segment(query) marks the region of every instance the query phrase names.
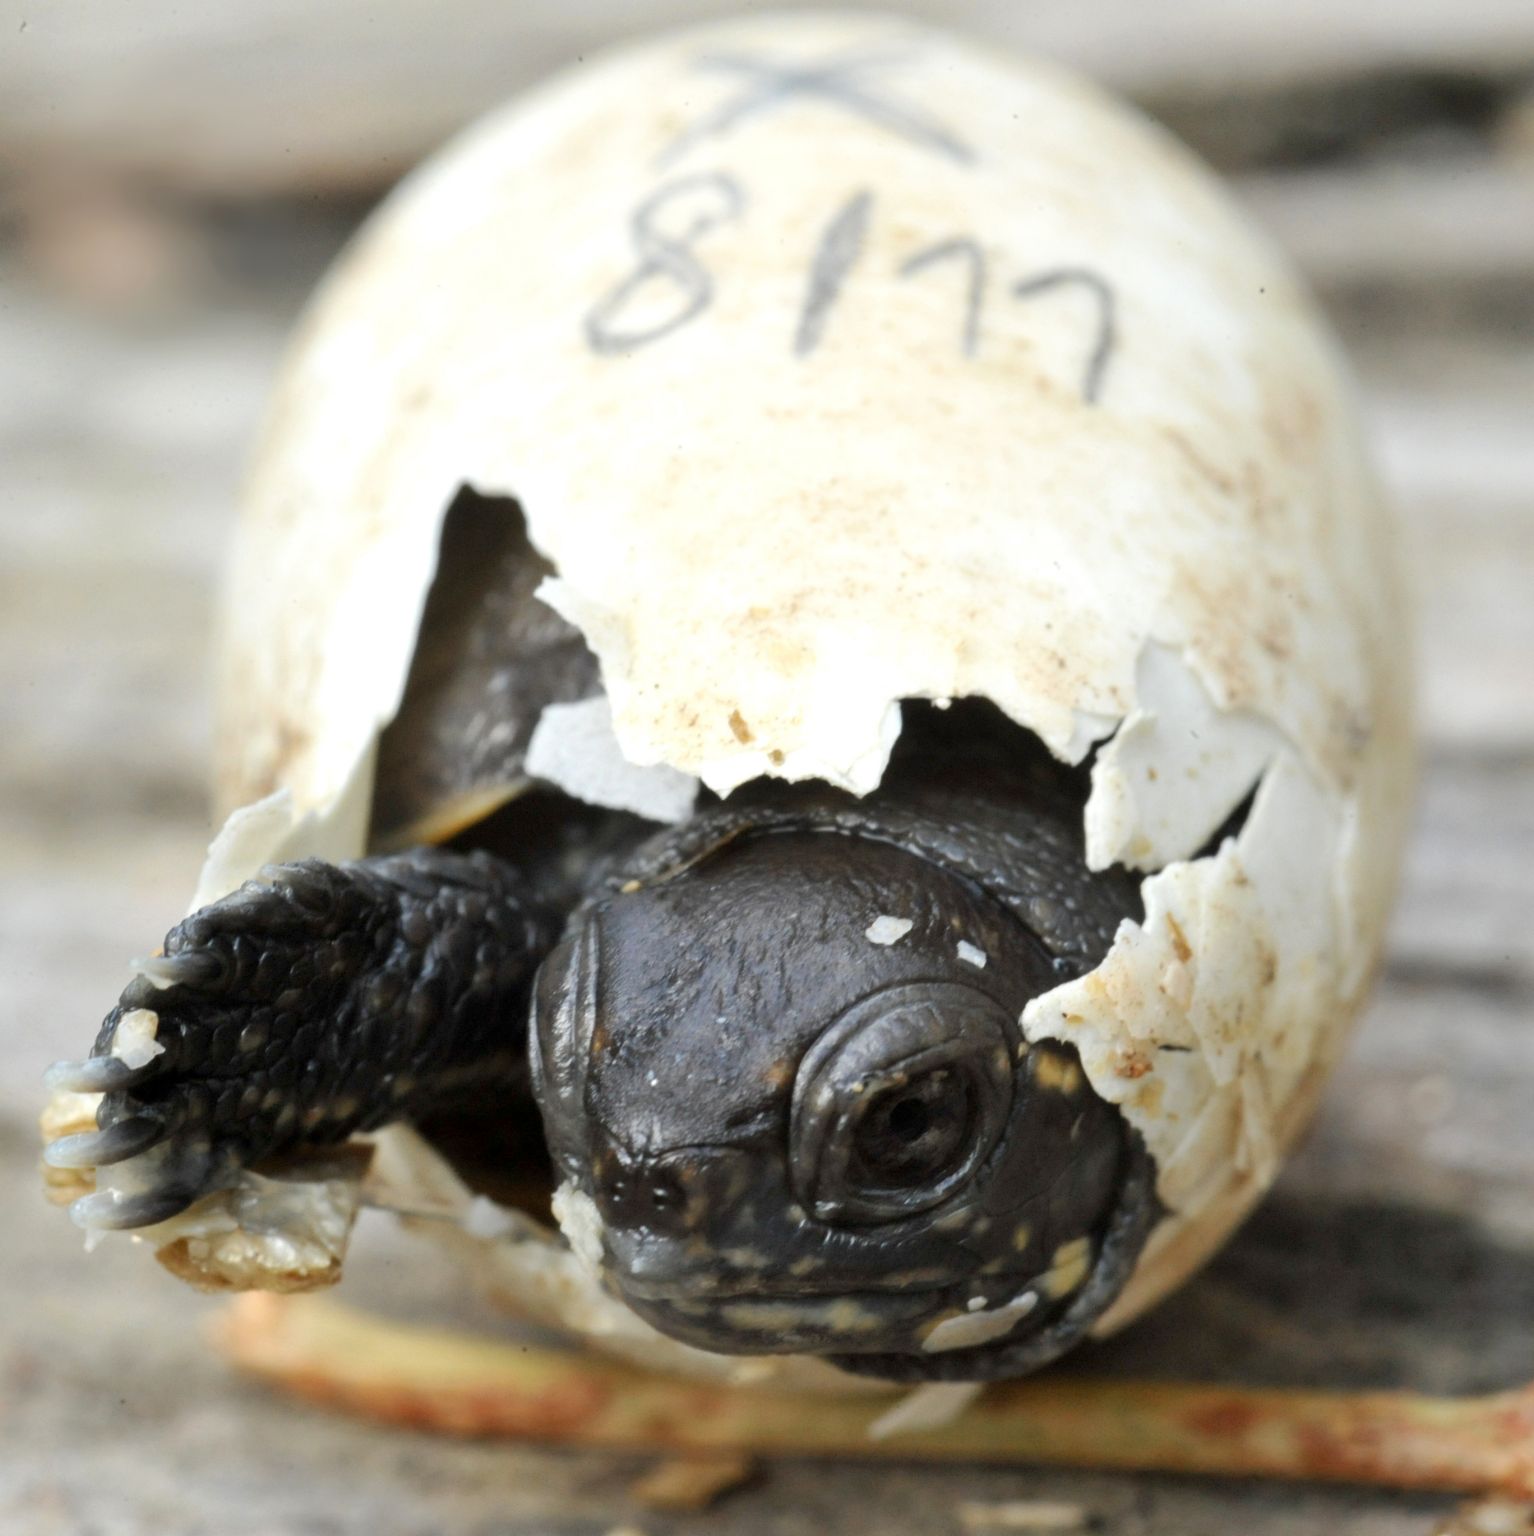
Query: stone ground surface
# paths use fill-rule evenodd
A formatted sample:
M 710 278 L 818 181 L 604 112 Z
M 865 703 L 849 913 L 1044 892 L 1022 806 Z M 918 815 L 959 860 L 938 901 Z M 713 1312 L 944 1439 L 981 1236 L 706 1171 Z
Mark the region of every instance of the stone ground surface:
M 33 1123 L 43 1065 L 86 1046 L 132 955 L 152 947 L 186 901 L 205 841 L 206 654 L 240 464 L 283 336 L 305 291 L 376 186 L 357 160 L 266 163 L 238 197 L 191 197 L 182 138 L 139 132 L 131 189 L 86 101 L 29 118 L 0 90 L 0 146 L 36 144 L 39 121 L 75 137 L 36 151 L 53 169 L 27 174 L 12 155 L 0 207 L 0 824 L 0 1200 L 0 1532 L 42 1536 L 426 1536 L 430 1533 L 951 1532 L 982 1528 L 960 1506 L 1062 1501 L 1123 1536 L 1314 1532 L 1418 1536 L 1456 1500 L 1372 1491 L 1017 1470 L 775 1465 L 703 1517 L 656 1516 L 629 1496 L 645 1459 L 443 1441 L 341 1420 L 284 1401 L 232 1375 L 198 1332 L 214 1305 L 184 1291 L 126 1243 L 83 1257 L 74 1230 L 37 1196 Z M 1400 6 L 1408 52 L 1440 50 L 1491 105 L 1473 112 L 1423 87 L 1423 68 L 1359 25 L 1333 55 L 1310 39 L 1290 73 L 1255 70 L 1227 37 L 1214 49 L 1216 80 L 1197 83 L 1169 31 L 1143 94 L 1242 178 L 1242 192 L 1307 263 L 1352 352 L 1421 579 L 1424 770 L 1419 824 L 1386 977 L 1311 1138 L 1260 1213 L 1207 1273 L 1154 1317 L 1082 1362 L 1091 1371 L 1470 1392 L 1534 1378 L 1534 624 L 1534 228 L 1507 211 L 1534 208 L 1534 29 L 1525 10 L 1465 4 L 1463 36 L 1434 7 Z M 353 1263 L 354 1297 L 432 1316 L 465 1304 L 430 1258 L 379 1228 Z M 139 91 L 166 113 L 185 89 L 186 55 L 144 46 Z M 6 27 L 0 77 L 58 90 L 59 39 L 27 75 Z M 276 69 L 267 82 L 301 151 L 311 96 Z M 386 104 L 379 133 L 406 158 L 437 130 Z M 249 98 L 261 82 L 235 65 L 241 8 L 229 6 L 218 59 Z M 577 51 L 539 5 L 541 52 Z M 361 22 L 350 4 L 327 11 L 330 42 Z M 1293 147 L 1319 121 L 1337 130 L 1331 150 Z M 347 123 L 348 144 L 367 142 L 365 92 Z M 1308 85 L 1318 57 L 1342 61 L 1322 86 Z M 1253 94 L 1234 119 L 1222 78 Z M 434 91 L 457 77 L 434 53 Z M 95 54 L 79 78 L 106 89 Z

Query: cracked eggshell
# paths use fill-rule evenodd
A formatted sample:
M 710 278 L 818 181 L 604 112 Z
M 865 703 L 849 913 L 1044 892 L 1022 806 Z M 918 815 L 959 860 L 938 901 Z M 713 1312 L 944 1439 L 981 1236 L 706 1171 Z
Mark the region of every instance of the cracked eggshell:
M 1098 745 L 1086 826 L 1090 861 L 1145 871 L 1145 921 L 1126 924 L 1102 967 L 1029 1005 L 1026 1031 L 1074 1042 L 1095 1089 L 1121 1104 L 1156 1158 L 1168 1214 L 1109 1324 L 1140 1310 L 1208 1254 L 1266 1185 L 1309 1110 L 1378 957 L 1409 793 L 1407 647 L 1393 536 L 1365 466 L 1351 391 L 1308 296 L 1206 171 L 1160 130 L 1069 74 L 889 17 L 801 14 L 737 19 L 591 59 L 474 128 L 397 190 L 338 264 L 301 329 L 255 470 L 227 607 L 218 778 L 224 808 L 246 806 L 201 894 L 235 883 L 273 850 L 360 852 L 374 742 L 399 701 L 447 507 L 461 485 L 520 500 L 533 542 L 558 572 L 541 595 L 582 630 L 598 656 L 621 756 L 698 778 L 721 793 L 760 773 L 874 788 L 899 729 L 901 698 L 987 696 L 1069 762 Z M 1255 784 L 1256 800 L 1240 834 L 1207 858 L 1197 854 Z

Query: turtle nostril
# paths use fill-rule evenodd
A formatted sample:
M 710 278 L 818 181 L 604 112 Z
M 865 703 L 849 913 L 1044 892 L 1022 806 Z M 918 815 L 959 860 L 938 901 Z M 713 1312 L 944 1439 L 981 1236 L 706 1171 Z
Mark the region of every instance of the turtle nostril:
M 684 1230 L 689 1218 L 687 1189 L 676 1170 L 654 1163 L 633 1165 L 620 1172 L 615 1169 L 597 1179 L 597 1202 L 609 1224 L 623 1228 L 640 1228 L 667 1236 Z
M 679 1210 L 685 1201 L 685 1195 L 680 1182 L 674 1174 L 662 1170 L 657 1172 L 650 1178 L 647 1194 L 652 1209 L 658 1213 L 670 1210 Z

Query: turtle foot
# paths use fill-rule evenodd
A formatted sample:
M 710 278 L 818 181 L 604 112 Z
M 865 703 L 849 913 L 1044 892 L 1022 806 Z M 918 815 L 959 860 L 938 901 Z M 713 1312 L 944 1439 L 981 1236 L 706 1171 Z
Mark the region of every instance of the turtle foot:
M 63 1136 L 46 1147 L 44 1159 L 54 1169 L 97 1170 L 97 1190 L 74 1202 L 70 1216 L 86 1229 L 118 1230 L 154 1225 L 231 1182 L 241 1168 L 291 1142 L 307 1108 L 319 1102 L 323 1060 L 316 1060 L 324 1012 L 338 1001 L 364 947 L 357 900 L 349 900 L 344 873 L 332 865 L 304 864 L 281 867 L 185 920 L 168 934 L 163 954 L 135 963 L 135 975 L 102 1025 L 91 1055 L 83 1061 L 57 1063 L 45 1078 L 53 1091 L 102 1094 L 95 1131 Z M 324 1139 L 323 1107 L 304 1128 Z
M 52 1169 L 97 1173 L 95 1190 L 71 1206 L 72 1219 L 88 1229 L 118 1230 L 153 1225 L 235 1181 L 241 1170 L 281 1152 L 335 1144 L 356 1131 L 410 1116 L 487 1080 L 521 1071 L 526 981 L 552 934 L 524 898 L 515 872 L 489 857 L 425 849 L 343 865 L 312 861 L 269 867 L 259 879 L 187 918 L 168 934 L 162 954 L 140 962 L 85 1060 L 54 1065 L 46 1080 L 55 1093 L 101 1093 L 96 1130 L 60 1136 L 44 1152 Z

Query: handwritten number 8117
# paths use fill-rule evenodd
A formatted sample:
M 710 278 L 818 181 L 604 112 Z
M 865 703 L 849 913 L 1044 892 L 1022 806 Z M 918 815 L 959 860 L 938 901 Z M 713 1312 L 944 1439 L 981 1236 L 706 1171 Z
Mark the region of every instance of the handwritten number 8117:
M 659 341 L 701 317 L 713 303 L 716 282 L 699 251 L 709 235 L 742 217 L 749 201 L 739 182 L 727 173 L 716 171 L 682 176 L 652 191 L 630 215 L 630 233 L 637 265 L 598 301 L 585 317 L 585 338 L 598 354 L 626 354 Z M 875 203 L 872 191 L 853 192 L 826 220 L 812 252 L 792 341 L 794 354 L 807 357 L 821 345 L 843 290 L 862 258 Z M 1027 302 L 1070 292 L 1088 299 L 1093 323 L 1083 354 L 1079 385 L 1082 401 L 1093 406 L 1100 401 L 1117 341 L 1116 295 L 1110 281 L 1094 268 L 1081 263 L 1030 272 L 1010 284 L 1011 298 Z M 964 295 L 957 341 L 963 357 L 978 355 L 991 276 L 989 257 L 978 240 L 968 235 L 942 239 L 913 253 L 896 271 L 901 278 L 916 278 L 932 269 L 950 265 L 961 270 Z

